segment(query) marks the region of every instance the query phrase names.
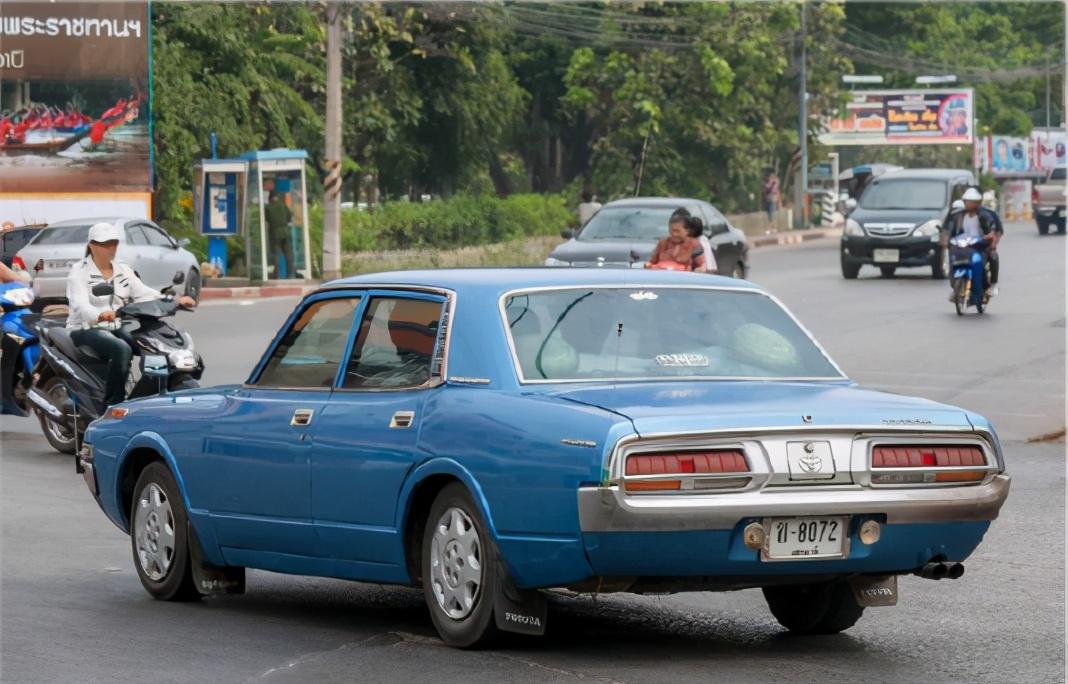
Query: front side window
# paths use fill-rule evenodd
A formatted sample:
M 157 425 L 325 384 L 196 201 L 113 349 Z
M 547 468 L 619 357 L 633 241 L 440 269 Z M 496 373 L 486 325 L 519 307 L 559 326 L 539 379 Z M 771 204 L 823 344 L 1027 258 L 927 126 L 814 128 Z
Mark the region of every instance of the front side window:
M 153 246 L 160 247 L 170 248 L 174 246 L 169 237 L 160 230 L 154 227 L 145 225 L 146 226 L 142 226 L 148 239 L 149 244 Z
M 357 296 L 316 301 L 305 309 L 278 343 L 255 385 L 267 387 L 313 388 L 331 388 L 342 362 L 360 301 Z
M 343 386 L 347 389 L 374 389 L 416 387 L 426 384 L 433 376 L 443 305 L 440 301 L 387 297 L 376 297 L 370 301 L 361 322 L 352 356 L 347 365 Z
M 129 245 L 136 246 L 144 246 L 148 244 L 148 242 L 142 230 L 141 226 L 137 225 L 133 225 L 125 227 L 126 240 Z
M 755 291 L 657 287 L 643 288 L 566 289 L 509 295 L 504 302 L 507 324 L 523 381 L 588 381 L 601 379 L 748 378 L 842 379 L 840 372 L 792 317 L 770 297 Z
M 900 180 L 886 180 L 870 184 L 861 197 L 859 204 L 861 208 L 873 210 L 914 209 L 926 209 L 930 210 L 943 209 L 946 205 L 947 183 L 939 180 L 904 179 Z

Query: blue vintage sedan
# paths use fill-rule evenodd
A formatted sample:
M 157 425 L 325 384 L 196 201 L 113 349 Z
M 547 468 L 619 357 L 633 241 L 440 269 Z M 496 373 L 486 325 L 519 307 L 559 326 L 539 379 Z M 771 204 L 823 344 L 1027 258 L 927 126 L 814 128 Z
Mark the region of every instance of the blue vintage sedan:
M 331 282 L 299 303 L 244 384 L 187 391 L 120 404 L 90 426 L 77 464 L 105 514 L 131 538 L 135 567 L 147 592 L 171 601 L 245 590 L 245 568 L 421 586 L 436 628 L 448 644 L 464 647 L 481 644 L 500 630 L 538 634 L 546 628 L 546 588 L 591 592 L 661 592 L 761 588 L 777 621 L 795 633 L 833 633 L 852 627 L 866 607 L 895 604 L 900 574 L 956 580 L 1007 497 L 1009 481 L 997 435 L 985 419 L 960 408 L 857 388 L 773 295 L 745 281 L 687 273 L 648 271 L 531 269 L 426 271 L 370 275 Z

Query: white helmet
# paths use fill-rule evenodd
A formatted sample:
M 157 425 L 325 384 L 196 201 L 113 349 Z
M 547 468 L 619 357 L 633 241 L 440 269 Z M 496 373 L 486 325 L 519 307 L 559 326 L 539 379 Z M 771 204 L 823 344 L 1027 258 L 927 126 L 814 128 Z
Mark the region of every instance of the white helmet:
M 116 224 L 109 222 L 100 222 L 91 226 L 88 235 L 88 240 L 91 242 L 102 243 L 110 241 L 117 241 L 121 239 L 121 230 Z
M 956 211 L 963 210 L 965 207 L 963 200 L 959 199 L 954 200 L 951 206 L 951 211 Z
M 969 187 L 964 193 L 961 198 L 964 201 L 970 201 L 981 202 L 983 198 L 982 199 L 982 195 L 978 189 L 974 187 Z

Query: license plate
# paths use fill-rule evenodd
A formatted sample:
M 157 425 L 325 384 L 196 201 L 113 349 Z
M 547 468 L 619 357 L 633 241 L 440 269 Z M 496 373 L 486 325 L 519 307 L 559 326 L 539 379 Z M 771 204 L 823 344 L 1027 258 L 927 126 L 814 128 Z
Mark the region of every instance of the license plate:
M 893 249 L 873 249 L 873 261 L 877 263 L 896 263 L 900 260 L 899 250 Z
M 796 518 L 772 518 L 764 520 L 766 543 L 761 555 L 763 560 L 769 561 L 790 560 L 804 560 L 842 558 L 846 557 L 848 536 L 848 517 L 798 517 Z
M 46 262 L 46 267 L 51 270 L 68 270 L 72 265 L 78 261 L 77 259 L 71 259 L 69 260 L 51 260 Z
M 1062 209 L 1058 211 L 1059 217 L 1064 218 L 1066 217 L 1066 210 L 1064 209 Z

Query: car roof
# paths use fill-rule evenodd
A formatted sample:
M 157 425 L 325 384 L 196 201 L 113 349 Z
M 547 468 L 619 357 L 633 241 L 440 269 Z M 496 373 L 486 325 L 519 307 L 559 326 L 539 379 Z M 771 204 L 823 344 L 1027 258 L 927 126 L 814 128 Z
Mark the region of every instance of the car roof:
M 680 206 L 698 204 L 705 204 L 705 201 L 691 198 L 653 197 L 636 197 L 619 199 L 608 202 L 604 207 L 666 207 L 671 207 L 676 208 Z
M 972 172 L 968 170 L 964 169 L 930 168 L 921 168 L 919 169 L 904 169 L 883 174 L 874 179 L 873 182 L 879 182 L 896 179 L 922 179 L 947 180 L 963 176 L 972 176 Z
M 399 271 L 368 274 L 332 281 L 324 285 L 322 289 L 335 289 L 346 286 L 364 287 L 371 285 L 428 287 L 462 292 L 466 290 L 494 291 L 500 293 L 518 289 L 599 286 L 637 287 L 646 286 L 693 286 L 726 287 L 746 290 L 763 291 L 762 287 L 750 282 L 724 276 L 652 269 L 524 267 L 526 268 L 477 268 Z
M 133 221 L 146 221 L 147 219 L 136 217 L 121 217 L 111 216 L 109 217 L 95 217 L 71 219 L 63 220 L 48 224 L 48 227 L 59 227 L 81 225 L 92 225 L 99 222 L 118 223 L 124 224 Z

